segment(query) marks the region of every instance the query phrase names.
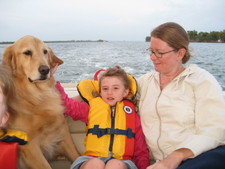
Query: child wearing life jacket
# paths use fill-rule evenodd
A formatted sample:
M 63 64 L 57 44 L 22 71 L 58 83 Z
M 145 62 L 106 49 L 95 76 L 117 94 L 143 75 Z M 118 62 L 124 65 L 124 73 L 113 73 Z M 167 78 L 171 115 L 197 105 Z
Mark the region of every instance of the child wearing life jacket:
M 8 129 L 6 128 L 9 117 L 10 116 L 8 112 L 8 107 L 7 103 L 11 100 L 8 99 L 11 98 L 15 95 L 13 82 L 9 70 L 5 67 L 1 65 L 0 68 L 0 168 L 3 169 L 16 169 L 17 167 L 17 152 L 18 144 L 22 145 L 27 143 L 27 135 L 24 133 L 19 131 Z
M 119 169 L 145 169 L 149 164 L 149 153 L 141 127 L 139 115 L 136 113 L 135 106 L 132 102 L 137 90 L 136 81 L 132 76 L 127 74 L 124 70 L 117 66 L 117 67 L 107 69 L 100 77 L 99 82 L 97 79 L 93 80 L 84 80 L 80 82 L 77 87 L 81 97 L 86 103 L 81 103 L 68 97 L 58 82 L 56 86 L 60 92 L 66 108 L 65 114 L 70 116 L 75 120 L 81 120 L 87 124 L 86 130 L 85 149 L 83 156 L 78 157 L 71 166 L 71 169 L 83 169 L 92 168 L 105 169 L 103 168 L 112 169 L 116 168 Z

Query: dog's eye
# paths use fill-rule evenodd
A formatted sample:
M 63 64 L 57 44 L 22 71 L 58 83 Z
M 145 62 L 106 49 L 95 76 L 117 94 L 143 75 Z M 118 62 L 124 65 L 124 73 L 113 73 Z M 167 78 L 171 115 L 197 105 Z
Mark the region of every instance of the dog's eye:
M 43 51 L 45 55 L 46 53 L 47 55 L 48 51 L 46 49 Z
M 26 51 L 22 53 L 26 54 L 24 55 L 32 56 L 32 52 L 29 50 Z

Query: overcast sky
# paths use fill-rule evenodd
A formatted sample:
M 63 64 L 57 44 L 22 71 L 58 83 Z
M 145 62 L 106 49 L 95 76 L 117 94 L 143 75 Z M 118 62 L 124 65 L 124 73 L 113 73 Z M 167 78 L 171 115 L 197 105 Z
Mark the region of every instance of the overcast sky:
M 199 32 L 221 31 L 225 30 L 225 0 L 0 0 L 0 41 L 14 41 L 25 35 L 32 35 L 44 40 L 96 40 L 100 39 L 112 41 L 144 41 L 146 36 L 150 34 L 151 30 L 160 24 L 171 21 L 179 23 L 187 30 L 195 30 Z

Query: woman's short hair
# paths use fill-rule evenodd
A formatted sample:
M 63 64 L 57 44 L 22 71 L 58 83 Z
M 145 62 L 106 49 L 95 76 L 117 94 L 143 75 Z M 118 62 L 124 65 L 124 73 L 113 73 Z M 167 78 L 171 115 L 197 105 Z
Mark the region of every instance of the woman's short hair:
M 171 47 L 177 50 L 181 49 L 182 48 L 186 49 L 186 53 L 183 58 L 182 61 L 183 64 L 187 63 L 189 61 L 190 57 L 192 57 L 189 50 L 189 38 L 187 33 L 183 27 L 176 23 L 172 22 L 169 22 L 162 24 L 155 28 L 151 33 L 151 37 L 158 38 L 165 42 Z

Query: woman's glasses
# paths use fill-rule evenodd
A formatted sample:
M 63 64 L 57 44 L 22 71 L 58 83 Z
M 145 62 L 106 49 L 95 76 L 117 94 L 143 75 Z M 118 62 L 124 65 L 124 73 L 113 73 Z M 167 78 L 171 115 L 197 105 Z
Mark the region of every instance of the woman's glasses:
M 162 58 L 163 56 L 164 55 L 171 52 L 178 51 L 175 49 L 168 51 L 164 52 L 154 51 L 149 48 L 145 50 L 148 50 L 150 55 L 154 54 L 157 58 Z

